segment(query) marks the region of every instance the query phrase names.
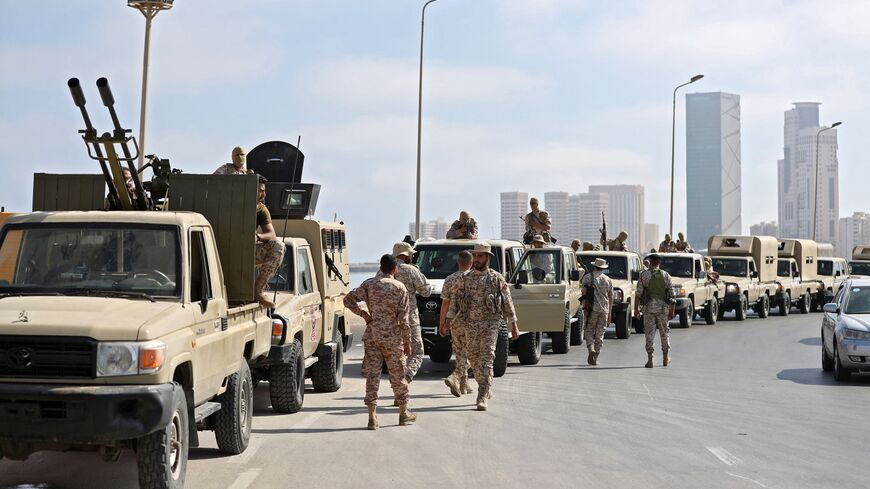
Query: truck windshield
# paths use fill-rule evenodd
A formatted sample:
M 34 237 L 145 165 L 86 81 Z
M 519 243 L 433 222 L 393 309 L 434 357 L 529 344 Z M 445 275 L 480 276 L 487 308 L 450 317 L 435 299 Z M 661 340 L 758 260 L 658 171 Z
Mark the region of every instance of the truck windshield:
M 847 304 L 846 303 L 845 313 L 850 314 L 870 314 L 870 289 L 861 287 L 853 287 L 850 292 Z
M 179 232 L 175 226 L 115 225 L 91 225 L 78 223 L 74 226 L 44 225 L 12 227 L 5 232 L 0 247 L 0 294 L 32 293 L 102 295 L 122 293 L 164 297 L 180 297 Z
M 790 270 L 791 272 L 791 262 L 786 260 L 778 260 L 777 269 L 777 275 L 781 277 L 790 277 L 791 275 Z
M 543 249 L 535 250 L 533 249 L 528 251 L 519 264 L 514 274 L 515 278 L 523 277 L 524 283 L 533 284 L 557 284 L 562 282 L 561 250 L 557 249 L 553 249 L 547 250 Z
M 661 255 L 661 269 L 666 270 L 672 277 L 690 278 L 694 278 L 693 269 L 693 261 L 691 257 L 684 257 Z
M 713 270 L 719 273 L 720 275 L 738 277 L 747 277 L 748 263 L 746 260 L 729 258 L 712 258 Z
M 833 276 L 834 272 L 833 271 L 833 261 L 827 260 L 819 260 L 817 264 L 817 274 L 825 276 Z
M 604 259 L 608 264 L 608 268 L 604 269 L 604 274 L 608 276 L 612 279 L 620 279 L 624 280 L 628 278 L 627 271 L 627 261 L 626 257 L 602 255 L 582 254 L 578 256 L 587 270 L 592 270 L 592 263 L 598 258 Z
M 861 275 L 870 276 L 870 262 L 850 262 L 850 273 L 854 275 Z
M 425 245 L 418 245 L 416 248 L 415 263 L 423 274 L 428 279 L 444 279 L 458 270 L 457 258 L 459 253 L 464 250 L 470 250 L 474 247 L 470 245 L 451 245 L 447 246 Z M 495 256 L 491 258 L 489 267 L 504 274 L 500 254 L 497 248 L 493 247 L 492 249 Z

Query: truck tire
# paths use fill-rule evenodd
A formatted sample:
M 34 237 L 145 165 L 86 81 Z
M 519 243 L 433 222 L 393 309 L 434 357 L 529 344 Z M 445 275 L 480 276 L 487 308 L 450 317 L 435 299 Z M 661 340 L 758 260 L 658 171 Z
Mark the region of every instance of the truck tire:
M 539 363 L 541 355 L 541 333 L 525 333 L 516 340 L 516 347 L 518 358 L 521 364 L 526 365 L 534 365 Z
M 719 311 L 719 305 L 718 298 L 714 296 L 713 298 L 709 300 L 704 310 L 704 318 L 707 325 L 715 325 L 718 319 Z
M 820 308 L 820 303 L 821 299 L 818 298 L 819 293 L 817 291 L 816 297 L 811 299 L 810 306 L 810 311 L 813 312 L 818 312 Z
M 270 367 L 269 377 L 270 395 L 273 411 L 280 413 L 295 413 L 301 410 L 304 400 L 304 385 L 305 381 L 304 354 L 301 342 L 297 338 L 290 347 L 290 357 L 287 363 L 274 365 Z
M 180 489 L 184 487 L 189 446 L 188 442 L 189 430 L 189 422 L 186 396 L 182 393 L 173 397 L 173 414 L 169 424 L 162 429 L 136 440 L 136 452 L 138 471 L 139 487 L 143 489 Z
M 791 306 L 791 299 L 790 292 L 786 292 L 778 302 L 779 316 L 788 316 L 790 312 Z
M 770 302 L 768 294 L 764 294 L 761 299 L 760 303 L 759 303 L 756 311 L 759 317 L 763 319 L 769 317 L 770 307 Z
M 430 346 L 429 356 L 430 360 L 435 363 L 448 363 L 450 360 L 453 352 L 452 349 L 452 344 L 448 342 L 449 343 L 438 344 Z
M 253 406 L 253 385 L 249 367 L 246 360 L 242 358 L 240 370 L 229 376 L 226 391 L 216 398 L 221 405 L 221 409 L 213 415 L 215 423 L 215 436 L 220 452 L 227 454 L 239 454 L 245 451 L 249 443 L 251 431 Z
M 576 320 L 572 324 L 571 331 L 570 346 L 577 346 L 582 345 L 583 341 L 583 328 L 585 319 L 585 315 L 582 308 L 578 312 L 576 316 Z
M 493 370 L 493 377 L 500 377 L 505 374 L 508 363 L 510 341 L 510 337 L 506 325 L 502 324 L 499 328 L 497 339 Z
M 694 304 L 692 298 L 688 299 L 687 307 L 682 310 L 678 313 L 679 318 L 679 322 L 680 328 L 690 328 L 694 314 Z
M 808 314 L 810 311 L 811 297 L 809 292 L 805 292 L 800 300 L 798 305 L 800 314 Z
M 735 316 L 737 321 L 744 321 L 746 318 L 748 306 L 748 301 L 745 295 L 741 294 L 739 303 L 735 311 L 736 315 Z
M 642 317 L 642 315 L 640 319 L 633 317 L 632 318 L 632 324 L 636 334 L 644 334 L 644 326 Z
M 341 334 L 335 329 L 335 349 L 328 355 L 319 358 L 318 362 L 311 366 L 311 379 L 314 390 L 318 392 L 336 392 L 341 388 L 343 377 L 343 339 Z
M 621 311 L 616 315 L 615 322 L 615 328 L 617 339 L 628 339 L 631 334 L 631 304 L 629 303 L 625 311 Z
M 570 348 L 571 322 L 570 312 L 566 310 L 565 315 L 564 329 L 560 332 L 549 333 L 550 335 L 553 353 L 560 354 L 565 354 L 569 352 Z

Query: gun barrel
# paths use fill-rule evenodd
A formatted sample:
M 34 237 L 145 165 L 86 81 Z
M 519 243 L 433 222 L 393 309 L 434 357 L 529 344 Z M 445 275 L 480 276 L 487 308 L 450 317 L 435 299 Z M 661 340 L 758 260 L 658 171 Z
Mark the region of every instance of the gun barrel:
M 67 83 L 75 105 L 78 107 L 84 107 L 86 102 L 80 83 L 78 78 L 73 77 L 69 79 Z
M 97 80 L 96 84 L 102 100 L 103 104 L 107 107 L 111 107 L 114 105 L 115 101 L 108 82 L 107 78 L 102 77 Z

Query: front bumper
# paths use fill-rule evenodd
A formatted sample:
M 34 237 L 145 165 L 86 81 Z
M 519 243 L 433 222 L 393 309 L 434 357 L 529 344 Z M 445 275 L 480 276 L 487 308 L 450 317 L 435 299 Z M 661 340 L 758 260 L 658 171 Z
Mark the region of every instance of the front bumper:
M 723 301 L 723 309 L 728 310 L 735 309 L 741 307 L 742 294 L 737 293 L 735 294 L 726 294 Z
M 167 384 L 116 386 L 81 386 L 30 384 L 0 384 L 0 441 L 65 443 L 72 444 L 96 444 L 138 438 L 164 428 L 171 420 L 174 395 L 184 396 L 184 392 L 176 383 Z
M 680 297 L 675 299 L 675 310 L 678 311 L 683 310 L 687 308 L 690 301 L 690 299 L 686 297 Z
M 861 370 L 870 371 L 870 340 L 864 340 L 840 338 L 838 345 L 838 351 L 842 365 L 847 368 Z
M 419 314 L 425 354 L 429 354 L 431 348 L 449 344 L 451 343 L 451 339 L 449 335 L 445 337 L 439 336 L 438 329 L 440 320 L 441 300 L 440 294 L 433 294 L 426 298 L 417 296 L 417 305 Z

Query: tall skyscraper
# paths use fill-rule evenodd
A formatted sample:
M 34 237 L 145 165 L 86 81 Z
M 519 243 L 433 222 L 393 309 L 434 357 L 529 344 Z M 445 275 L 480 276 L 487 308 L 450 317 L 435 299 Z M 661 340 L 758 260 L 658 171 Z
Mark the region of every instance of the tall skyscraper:
M 615 238 L 619 232 L 626 231 L 629 235 L 627 242 L 628 249 L 637 250 L 644 241 L 645 206 L 644 187 L 640 185 L 589 185 L 589 194 L 606 194 L 608 198 L 608 209 L 607 216 L 608 238 Z
M 776 222 L 759 222 L 761 223 L 754 224 L 750 226 L 750 234 L 754 236 L 770 236 L 779 238 L 779 228 Z
M 580 241 L 589 241 L 597 245 L 600 240 L 600 232 L 602 221 L 602 211 L 607 217 L 609 198 L 607 194 L 595 193 L 580 193 L 577 200 L 580 218 L 579 223 L 580 224 L 579 237 Z M 615 236 L 609 233 L 608 237 Z M 608 231 L 612 228 L 608 227 Z
M 568 234 L 564 238 L 564 244 L 568 245 L 575 239 L 581 239 L 581 210 L 582 208 L 580 195 L 569 195 L 568 202 L 568 224 L 567 229 Z
M 521 240 L 525 230 L 525 226 L 522 218 L 528 211 L 529 207 L 529 196 L 527 192 L 515 192 L 501 192 L 501 239 Z
M 559 244 L 570 244 L 571 236 L 571 227 L 569 217 L 569 194 L 566 192 L 545 192 L 542 206 L 549 214 L 551 221 L 552 219 L 551 235 L 558 239 Z
M 856 212 L 850 217 L 839 218 L 839 241 L 837 247 L 838 256 L 850 259 L 853 247 L 860 245 L 870 245 L 870 213 L 864 212 Z
M 663 236 L 660 236 L 659 225 L 657 224 L 646 223 L 644 226 L 644 245 L 639 251 L 640 253 L 644 253 L 654 249 L 658 249 L 659 242 Z
M 837 152 L 838 142 L 836 129 L 826 130 L 819 135 L 819 108 L 820 102 L 799 102 L 793 104 L 794 108 L 785 112 L 784 121 L 784 158 L 778 161 L 778 217 L 781 238 L 808 238 L 823 242 L 838 243 L 839 189 Z M 813 229 L 814 214 L 816 215 L 817 229 Z M 818 169 L 815 161 L 818 154 Z M 819 191 L 817 200 L 816 187 Z
M 723 92 L 686 94 L 686 184 L 687 226 L 686 240 L 696 249 L 706 249 L 708 238 L 716 234 L 739 234 L 741 230 L 741 163 L 740 96 Z

